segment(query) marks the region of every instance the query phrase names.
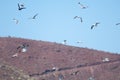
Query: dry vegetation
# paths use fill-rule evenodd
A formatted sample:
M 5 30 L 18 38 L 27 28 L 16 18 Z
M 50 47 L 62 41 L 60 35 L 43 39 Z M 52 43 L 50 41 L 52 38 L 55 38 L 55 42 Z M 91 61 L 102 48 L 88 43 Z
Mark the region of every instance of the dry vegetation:
M 0 69 L 0 80 L 32 80 L 29 78 L 33 78 L 36 80 L 61 80 L 58 78 L 61 78 L 63 80 L 120 80 L 120 55 L 112 53 L 90 49 L 77 47 L 65 45 L 61 44 L 42 41 L 28 40 L 29 39 L 14 38 L 8 37 L 10 38 L 0 38 L 0 62 L 1 60 Z M 23 53 L 24 52 L 18 52 L 16 48 L 25 43 L 29 45 L 28 49 L 27 47 L 27 52 Z M 107 58 L 110 60 L 106 62 L 103 62 L 103 58 L 104 59 Z M 12 56 L 17 53 L 18 53 L 18 56 L 16 57 L 12 57 Z M 6 61 L 7 63 L 7 64 L 5 63 Z
M 6 62 L 2 61 L 0 61 L 0 80 L 36 80 L 32 78 L 31 78 L 27 75 L 24 73 L 23 72 L 23 71 L 16 68 L 7 64 Z

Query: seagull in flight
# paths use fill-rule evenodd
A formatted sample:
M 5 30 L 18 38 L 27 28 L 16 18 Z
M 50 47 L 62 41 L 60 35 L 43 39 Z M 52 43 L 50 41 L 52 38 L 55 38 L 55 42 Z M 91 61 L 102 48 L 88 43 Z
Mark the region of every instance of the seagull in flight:
M 75 19 L 79 18 L 82 24 L 83 20 L 82 17 L 76 16 L 73 18 Z
M 92 28 L 99 26 L 97 25 L 101 23 L 97 22 L 91 26 L 91 29 L 94 29 Z
M 89 7 L 87 6 L 85 6 L 79 2 L 78 3 L 82 9 L 85 9 Z
M 17 25 L 19 21 L 17 19 L 13 18 L 13 20 L 14 20 Z
M 79 44 L 84 42 L 80 41 L 77 41 L 78 42 L 75 42 Z
M 38 15 L 38 13 L 36 14 L 32 17 L 32 19 L 36 19 L 36 18 Z
M 32 17 L 28 19 L 36 19 L 36 18 L 38 15 L 38 13 L 36 14 Z
M 120 23 L 116 23 L 116 25 L 120 25 Z
M 26 9 L 23 4 L 19 4 L 18 2 L 18 10 Z

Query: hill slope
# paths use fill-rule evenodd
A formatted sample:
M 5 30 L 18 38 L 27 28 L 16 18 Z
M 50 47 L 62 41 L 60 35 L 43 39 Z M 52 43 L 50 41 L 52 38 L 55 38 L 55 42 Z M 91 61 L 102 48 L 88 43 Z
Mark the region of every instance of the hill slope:
M 37 78 L 35 79 L 37 80 L 58 80 L 58 78 L 61 78 L 63 80 L 120 80 L 120 59 L 120 55 L 116 54 L 108 53 L 109 52 L 100 51 L 84 48 L 82 48 L 71 46 L 55 43 L 42 41 L 38 41 L 26 39 L 16 38 L 0 38 L 0 60 L 3 61 L 7 62 L 8 64 L 16 67 L 19 69 L 24 71 L 24 73 L 31 77 Z M 27 45 L 26 52 L 22 52 L 20 48 L 22 44 L 22 47 L 24 44 Z

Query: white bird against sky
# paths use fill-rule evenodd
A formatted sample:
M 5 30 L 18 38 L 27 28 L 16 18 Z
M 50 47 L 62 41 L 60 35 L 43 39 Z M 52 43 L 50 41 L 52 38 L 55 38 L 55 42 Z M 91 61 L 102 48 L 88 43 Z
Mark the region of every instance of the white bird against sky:
M 18 2 L 18 10 L 26 9 L 24 6 L 24 4 L 19 4 Z
M 82 4 L 79 2 L 77 3 L 80 5 L 81 9 L 85 9 L 89 7 Z
M 91 27 L 92 30 L 93 28 L 99 26 L 97 25 L 101 23 L 98 22 L 94 23 Z

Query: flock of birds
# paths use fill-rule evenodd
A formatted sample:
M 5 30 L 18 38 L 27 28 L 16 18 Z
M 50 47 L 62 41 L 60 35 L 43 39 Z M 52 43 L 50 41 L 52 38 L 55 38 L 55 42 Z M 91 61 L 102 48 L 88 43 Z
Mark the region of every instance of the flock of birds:
M 19 11 L 25 9 L 27 8 L 23 5 L 25 4 L 22 4 L 18 3 L 18 9 Z M 79 2 L 77 3 L 80 5 L 81 9 L 85 9 L 89 7 L 82 4 Z M 91 27 L 92 30 L 93 28 L 99 26 L 97 25 L 101 23 L 98 22 L 94 23 Z M 76 16 L 75 15 L 74 19 L 80 19 L 81 24 L 83 21 L 82 17 Z M 36 18 L 38 15 L 38 13 L 36 14 L 32 17 L 28 19 L 36 19 Z M 13 19 L 17 25 L 19 22 L 19 20 L 14 18 Z M 120 23 L 118 23 L 115 25 L 119 25 Z
M 18 3 L 18 9 L 19 11 L 25 9 L 27 8 L 23 5 L 25 4 L 22 4 Z M 99 23 L 100 25 L 100 22 L 94 22 L 96 23 L 92 24 L 90 28 L 91 30 L 98 26 Z M 80 5 L 81 9 L 87 9 L 89 7 L 82 4 L 79 2 L 78 1 L 78 5 Z M 76 16 L 72 19 L 80 19 L 80 22 L 83 23 L 83 18 L 79 16 Z M 28 19 L 36 19 L 36 18 L 38 15 L 38 13 L 36 14 L 32 17 Z M 19 22 L 19 20 L 14 18 L 13 19 L 17 25 Z M 120 23 L 116 23 L 116 25 L 120 25 Z
M 20 11 L 24 9 L 25 9 L 27 8 L 23 5 L 25 4 L 22 4 L 18 3 L 18 10 Z M 36 18 L 38 15 L 38 13 L 37 13 L 32 17 L 28 19 L 36 19 Z M 13 19 L 17 25 L 19 22 L 19 20 L 14 18 Z
M 92 24 L 90 28 L 91 30 L 98 26 L 99 23 L 100 25 L 100 22 L 94 22 L 96 23 Z M 84 5 L 79 2 L 77 3 L 80 5 L 81 9 L 87 9 L 89 7 Z M 81 24 L 83 22 L 83 18 L 79 16 L 75 16 L 73 19 L 80 19 Z M 120 23 L 116 23 L 115 25 L 120 25 Z
M 81 9 L 87 9 L 89 7 L 82 4 L 79 2 L 77 3 L 80 5 Z M 91 25 L 91 29 L 94 29 L 92 28 L 99 26 L 97 25 L 101 23 L 99 22 L 97 22 Z M 80 19 L 81 24 L 83 21 L 82 17 L 78 16 L 76 16 L 72 19 Z

